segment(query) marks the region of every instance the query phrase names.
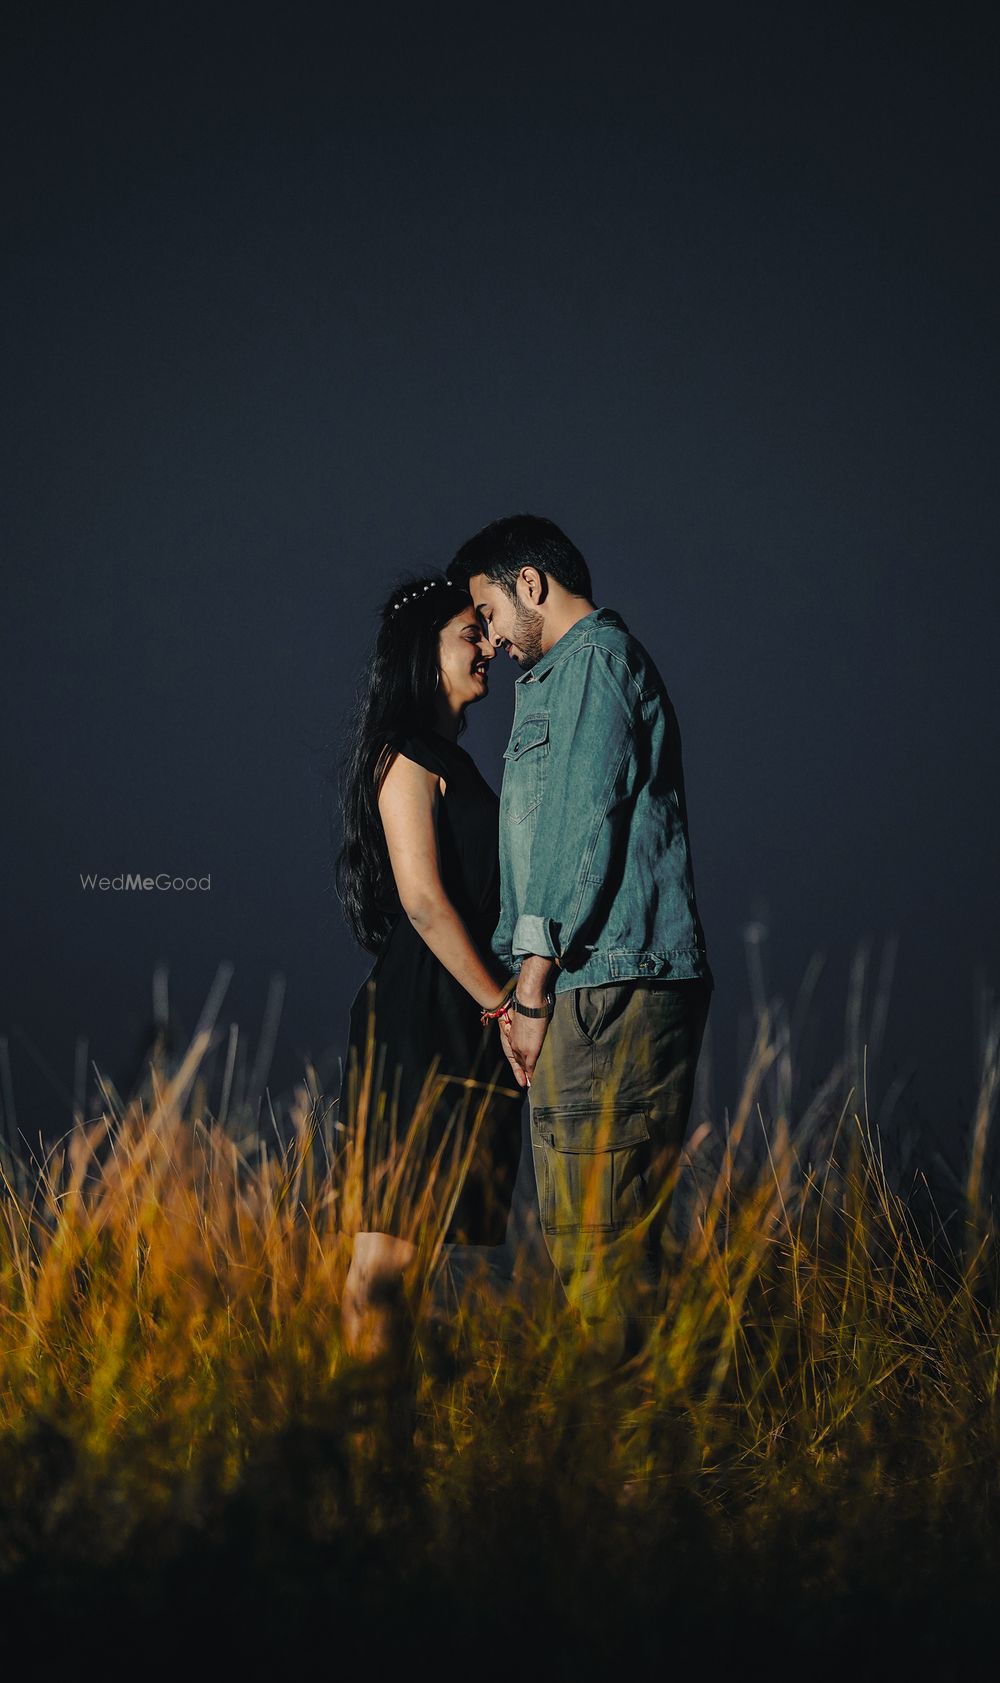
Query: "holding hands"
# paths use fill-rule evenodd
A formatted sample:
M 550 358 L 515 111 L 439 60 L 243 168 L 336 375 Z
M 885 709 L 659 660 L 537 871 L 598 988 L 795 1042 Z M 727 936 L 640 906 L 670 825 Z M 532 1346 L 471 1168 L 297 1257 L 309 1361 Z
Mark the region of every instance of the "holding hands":
M 553 967 L 552 961 L 530 955 L 524 962 L 520 973 L 505 990 L 498 1005 L 491 1010 L 483 1010 L 482 1017 L 484 1024 L 494 1018 L 498 1021 L 503 1049 L 519 1086 L 528 1087 L 544 1042 L 549 1020 L 554 1009 L 554 994 L 545 992 L 545 983 Z
M 548 1025 L 548 1017 L 530 1019 L 513 1010 L 500 1019 L 501 1041 L 519 1086 L 530 1087 L 532 1075 L 543 1045 Z

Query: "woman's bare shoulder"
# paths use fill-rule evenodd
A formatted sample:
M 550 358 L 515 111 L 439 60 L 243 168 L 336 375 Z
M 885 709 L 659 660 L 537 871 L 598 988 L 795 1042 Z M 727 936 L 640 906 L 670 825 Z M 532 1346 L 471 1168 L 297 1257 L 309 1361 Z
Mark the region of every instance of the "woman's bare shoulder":
M 405 798 L 413 793 L 436 789 L 443 796 L 447 786 L 446 779 L 432 756 L 425 753 L 422 744 L 409 738 L 386 746 L 374 771 L 380 805 L 384 791 L 388 791 L 391 800 L 397 793 Z

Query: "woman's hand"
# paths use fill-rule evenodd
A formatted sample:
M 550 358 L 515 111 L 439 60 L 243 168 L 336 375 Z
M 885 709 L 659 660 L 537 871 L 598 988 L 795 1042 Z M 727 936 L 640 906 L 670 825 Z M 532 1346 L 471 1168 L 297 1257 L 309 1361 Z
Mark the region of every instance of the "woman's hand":
M 532 1077 L 548 1028 L 548 1018 L 534 1019 L 512 1012 L 505 1050 L 516 1072 L 521 1069 L 521 1084 L 530 1087 Z
M 525 1088 L 530 1085 L 526 1073 L 513 1048 L 511 1041 L 511 1035 L 510 1012 L 498 1019 L 500 1031 L 501 1044 L 519 1086 Z
M 550 1018 L 546 1016 L 529 1016 L 514 1008 L 514 996 L 522 1004 L 536 1009 L 542 1006 L 547 997 L 551 980 L 559 966 L 558 961 L 548 956 L 528 954 L 522 961 L 510 1009 L 505 1051 L 515 1070 L 520 1069 L 523 1079 L 520 1084 L 530 1087 L 533 1074 L 544 1043 Z

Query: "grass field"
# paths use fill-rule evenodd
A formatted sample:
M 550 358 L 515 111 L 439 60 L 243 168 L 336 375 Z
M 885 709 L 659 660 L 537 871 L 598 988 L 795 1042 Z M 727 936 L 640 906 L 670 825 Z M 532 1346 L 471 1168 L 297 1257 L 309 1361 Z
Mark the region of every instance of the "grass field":
M 995 1621 L 1000 1463 L 998 1253 L 984 1166 L 1000 1071 L 997 1023 L 991 1026 L 957 1229 L 892 1184 L 863 1094 L 827 1095 L 798 1119 L 762 1102 L 776 1054 L 765 1012 L 740 1102 L 721 1130 L 692 1115 L 688 1160 L 714 1142 L 682 1240 L 666 1260 L 644 1346 L 612 1372 L 595 1363 L 572 1306 L 553 1292 L 504 1301 L 472 1284 L 450 1318 L 436 1311 L 445 1257 L 440 1232 L 425 1220 L 412 1292 L 417 1410 L 413 1439 L 397 1429 L 392 1373 L 344 1354 L 338 1308 L 348 1263 L 359 1154 L 307 1070 L 286 1138 L 208 1110 L 199 1077 L 212 1025 L 201 1028 L 176 1071 L 154 1070 L 148 1093 L 78 1121 L 41 1156 L 0 1147 L 0 1596 L 8 1633 L 21 1621 L 39 1640 L 139 1629 L 185 1651 L 196 1627 L 230 1657 L 293 1657 L 305 1641 L 327 1643 L 329 1665 L 459 1661 L 467 1671 L 593 1675 L 633 1663 L 663 1671 L 692 1655 L 706 1676 L 751 1656 L 769 1672 L 790 1664 L 880 1676 L 888 1657 L 917 1676 L 967 1676 Z M 762 1165 L 741 1170 L 741 1142 L 750 1130 L 767 1141 Z

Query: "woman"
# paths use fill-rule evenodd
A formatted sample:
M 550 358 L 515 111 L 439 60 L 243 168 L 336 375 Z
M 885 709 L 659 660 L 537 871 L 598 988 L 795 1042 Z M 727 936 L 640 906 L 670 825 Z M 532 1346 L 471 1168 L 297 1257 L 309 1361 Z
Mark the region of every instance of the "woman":
M 467 1175 L 446 1236 L 483 1244 L 502 1244 L 520 1145 L 520 1091 L 495 1028 L 514 980 L 501 970 L 489 947 L 499 916 L 498 799 L 457 739 L 466 727 L 465 709 L 487 696 L 489 664 L 495 656 L 466 590 L 437 575 L 407 581 L 387 600 L 353 725 L 342 795 L 344 843 L 337 861 L 337 886 L 349 924 L 360 945 L 378 956 L 352 1005 L 344 1090 L 348 1097 L 347 1127 L 358 1139 L 364 1111 L 363 1213 L 345 1289 L 343 1321 L 347 1347 L 370 1354 L 400 1350 L 404 1331 L 402 1279 L 416 1252 L 404 1208 L 392 1206 L 393 1170 L 410 1134 L 406 1204 L 409 1208 L 457 1163 L 484 1096 L 487 1106 L 479 1141 L 488 1175 Z M 373 1013 L 375 1065 L 366 1056 Z M 367 1063 L 375 1075 L 369 1092 L 361 1079 Z M 387 1113 L 379 1117 L 379 1090 Z

